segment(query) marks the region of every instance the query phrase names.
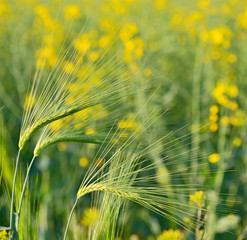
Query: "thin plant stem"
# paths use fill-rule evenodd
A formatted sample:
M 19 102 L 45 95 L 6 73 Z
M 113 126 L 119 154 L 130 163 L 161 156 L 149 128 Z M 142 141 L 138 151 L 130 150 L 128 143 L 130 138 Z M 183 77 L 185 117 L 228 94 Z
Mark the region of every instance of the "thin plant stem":
M 20 198 L 19 209 L 18 207 L 17 217 L 19 218 L 21 210 L 22 203 L 24 196 L 25 191 L 28 179 L 30 171 L 31 168 L 35 159 L 35 155 L 34 155 L 29 165 L 26 175 L 22 190 L 21 196 Z
M 77 204 L 78 200 L 78 198 L 77 198 L 71 210 L 68 220 L 65 231 L 63 239 L 64 240 L 66 239 L 67 234 L 70 222 L 71 222 L 72 215 L 75 208 Z
M 10 216 L 10 229 L 12 230 L 13 213 L 14 201 L 15 189 L 16 179 L 19 162 L 19 159 L 21 150 L 19 148 L 17 156 L 15 169 L 13 183 L 12 192 L 11 201 Z M 11 239 L 11 233 L 9 236 L 9 239 Z

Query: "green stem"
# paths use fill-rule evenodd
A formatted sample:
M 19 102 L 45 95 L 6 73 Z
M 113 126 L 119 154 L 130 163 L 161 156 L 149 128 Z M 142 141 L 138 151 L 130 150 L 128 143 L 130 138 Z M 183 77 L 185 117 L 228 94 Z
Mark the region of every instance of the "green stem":
M 12 230 L 13 221 L 13 212 L 14 202 L 15 188 L 17 173 L 19 162 L 20 152 L 21 152 L 19 148 L 17 156 L 15 169 L 13 183 L 12 192 L 11 201 L 10 216 L 10 227 L 12 231 L 13 229 Z M 11 239 L 11 233 L 9 236 L 9 239 Z
M 194 71 L 193 75 L 192 96 L 192 156 L 191 160 L 192 159 L 191 163 L 193 167 L 192 170 L 191 181 L 193 182 L 196 178 L 197 180 L 198 164 L 198 158 L 197 160 L 199 148 L 199 143 L 200 137 L 198 129 L 200 125 L 200 102 L 201 104 L 200 98 L 201 100 L 200 95 L 201 75 L 203 64 L 201 58 L 202 60 L 203 49 L 200 42 L 196 52 L 195 61 Z
M 21 210 L 21 208 L 23 200 L 26 187 L 30 171 L 31 168 L 35 159 L 35 157 L 34 155 L 29 165 L 26 175 L 22 190 L 20 201 L 18 210 L 17 214 L 17 218 L 19 218 Z M 19 220 L 17 223 L 17 231 L 18 229 Z
M 66 227 L 63 239 L 64 240 L 66 239 L 67 234 L 70 222 L 71 222 L 72 215 L 78 201 L 78 198 L 77 198 L 71 210 L 68 221 Z

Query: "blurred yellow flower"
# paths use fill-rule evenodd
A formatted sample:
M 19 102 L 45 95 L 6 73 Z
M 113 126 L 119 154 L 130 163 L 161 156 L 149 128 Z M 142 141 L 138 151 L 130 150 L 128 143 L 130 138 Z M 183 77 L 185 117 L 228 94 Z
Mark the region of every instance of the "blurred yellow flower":
M 62 152 L 66 150 L 67 149 L 67 145 L 65 143 L 61 142 L 59 144 L 58 142 L 57 148 L 58 146 L 58 150 Z
M 239 147 L 242 145 L 242 141 L 241 138 L 237 137 L 235 138 L 234 138 L 233 142 L 234 146 Z
M 183 232 L 177 229 L 173 230 L 174 229 L 170 229 L 168 230 L 164 230 L 157 238 L 157 240 L 182 240 L 184 239 L 184 235 Z
M 85 167 L 88 166 L 89 162 L 89 160 L 85 157 L 83 157 L 79 159 L 79 163 L 81 167 Z
M 197 191 L 193 194 L 190 194 L 189 204 L 191 205 L 195 205 L 199 207 L 203 207 L 204 205 L 204 192 L 202 191 Z
M 54 121 L 50 123 L 50 129 L 53 131 L 51 132 L 55 132 L 59 130 L 63 125 L 63 123 L 61 119 Z
M 76 5 L 69 5 L 65 7 L 64 8 L 64 13 L 65 19 L 69 21 L 71 20 L 80 18 L 81 15 L 79 7 Z
M 225 126 L 229 125 L 230 121 L 228 116 L 224 116 L 221 118 L 221 122 L 223 126 Z
M 228 86 L 227 89 L 227 93 L 229 97 L 234 98 L 238 96 L 239 92 L 238 87 L 236 85 L 232 84 Z
M 98 52 L 96 51 L 92 51 L 89 55 L 89 59 L 94 62 L 95 60 L 96 62 L 99 58 Z
M 216 153 L 214 153 L 210 155 L 208 159 L 210 163 L 215 163 L 219 162 L 220 158 L 220 155 Z
M 98 221 L 100 217 L 100 213 L 98 209 L 94 207 L 89 208 L 85 209 L 82 217 L 80 221 L 81 224 L 87 227 L 91 226 L 93 224 Z
M 85 134 L 87 135 L 91 135 L 96 133 L 96 131 L 92 128 L 88 128 L 90 127 L 86 128 Z
M 120 120 L 118 123 L 118 128 L 123 129 L 135 130 L 137 127 L 137 123 L 133 122 L 135 121 L 129 120 Z
M 150 77 L 152 74 L 152 70 L 149 68 L 145 68 L 144 70 L 144 74 L 146 77 Z
M 36 100 L 34 96 L 31 94 L 27 94 L 25 99 L 24 108 L 26 110 L 30 109 L 31 108 L 35 105 Z
M 216 132 L 218 129 L 218 124 L 217 123 L 214 123 L 210 124 L 209 128 L 211 132 Z
M 8 240 L 9 239 L 8 234 L 6 230 L 2 230 L 1 232 L 0 230 L 0 240 Z
M 219 109 L 217 105 L 212 105 L 210 108 L 210 113 L 214 115 L 218 113 L 219 111 Z

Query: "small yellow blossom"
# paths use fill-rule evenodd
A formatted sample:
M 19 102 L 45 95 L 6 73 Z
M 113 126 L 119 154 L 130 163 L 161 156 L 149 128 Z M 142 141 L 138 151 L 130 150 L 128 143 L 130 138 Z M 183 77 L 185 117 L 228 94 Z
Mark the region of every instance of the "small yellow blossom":
M 228 116 L 224 116 L 221 118 L 221 122 L 223 126 L 228 126 L 230 122 L 230 120 Z
M 218 121 L 218 115 L 210 115 L 209 118 L 210 122 L 214 123 Z
M 31 94 L 27 94 L 25 99 L 24 108 L 26 110 L 30 109 L 30 108 L 34 107 L 36 101 L 35 97 Z
M 159 11 L 164 10 L 165 9 L 167 5 L 167 1 L 165 0 L 155 0 L 155 9 Z
M 183 232 L 177 229 L 176 230 L 170 229 L 168 230 L 164 230 L 157 238 L 157 240 L 182 240 L 184 239 L 184 235 Z
M 99 55 L 96 51 L 92 51 L 89 55 L 89 59 L 94 62 L 95 60 L 96 62 L 99 58 Z
M 152 74 L 152 70 L 149 68 L 145 68 L 144 70 L 144 74 L 146 77 L 150 77 Z
M 88 128 L 90 127 L 86 128 L 85 134 L 88 135 L 96 134 L 95 133 L 96 131 L 92 128 Z
M 209 128 L 211 132 L 216 132 L 218 129 L 218 124 L 217 123 L 214 123 L 210 124 Z
M 239 92 L 238 87 L 236 85 L 232 84 L 228 86 L 226 90 L 229 97 L 234 98 L 238 96 Z
M 190 205 L 195 205 L 199 207 L 203 207 L 204 205 L 204 192 L 202 191 L 197 191 L 193 194 L 190 194 L 189 198 L 190 197 L 189 201 Z
M 139 236 L 136 234 L 132 234 L 129 239 L 130 240 L 140 240 Z
M 68 74 L 70 74 L 74 72 L 75 70 L 75 64 L 71 62 L 65 62 L 64 65 L 63 69 L 65 73 L 66 72 Z
M 133 122 L 135 121 L 127 120 L 120 120 L 118 123 L 118 128 L 120 129 L 124 129 L 135 130 L 137 127 L 137 123 Z
M 161 184 L 168 184 L 170 180 L 170 177 L 168 169 L 165 167 L 160 167 L 157 171 L 157 182 Z
M 210 3 L 210 0 L 201 0 L 199 1 L 198 2 L 198 7 L 202 9 L 207 9 L 205 8 L 209 7 Z
M 242 145 L 242 141 L 241 138 L 237 137 L 235 138 L 234 138 L 233 142 L 234 146 L 239 147 Z
M 61 119 L 58 119 L 58 120 L 51 122 L 50 125 L 51 130 L 54 132 L 58 131 L 63 125 L 63 123 Z
M 8 234 L 6 230 L 2 230 L 4 231 L 0 231 L 0 240 L 8 240 L 9 239 Z
M 219 111 L 219 109 L 217 105 L 212 105 L 210 108 L 210 113 L 214 115 L 218 113 Z
M 79 7 L 76 5 L 69 5 L 65 7 L 64 10 L 65 19 L 69 21 L 71 20 L 80 18 L 81 15 Z
M 210 155 L 208 159 L 210 163 L 215 163 L 219 162 L 220 158 L 220 155 L 216 153 L 214 153 Z
M 85 157 L 83 157 L 79 159 L 79 163 L 81 167 L 87 167 L 89 163 L 89 160 Z
M 234 54 L 229 54 L 227 57 L 227 61 L 230 63 L 235 63 L 238 59 L 236 55 Z
M 57 148 L 58 146 L 58 150 L 62 152 L 66 150 L 67 149 L 67 145 L 65 143 L 61 142 L 59 144 L 58 142 Z
M 87 227 L 91 226 L 93 224 L 98 221 L 100 217 L 100 213 L 98 209 L 94 207 L 89 208 L 85 209 L 85 210 L 82 217 L 80 221 L 81 224 Z

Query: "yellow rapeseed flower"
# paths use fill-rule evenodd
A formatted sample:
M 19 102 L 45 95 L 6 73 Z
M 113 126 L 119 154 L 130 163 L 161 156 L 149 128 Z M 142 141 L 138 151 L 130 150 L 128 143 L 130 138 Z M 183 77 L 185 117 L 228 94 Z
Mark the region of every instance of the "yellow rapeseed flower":
M 216 132 L 218 129 L 218 124 L 217 123 L 214 123 L 210 124 L 209 128 L 211 132 Z
M 66 150 L 67 149 L 67 145 L 63 142 L 59 142 L 61 143 L 58 143 L 57 148 L 58 146 L 58 150 L 62 152 Z
M 65 7 L 64 8 L 64 13 L 65 19 L 69 21 L 71 20 L 80 18 L 81 15 L 79 7 L 76 5 L 69 5 Z
M 227 87 L 226 91 L 228 96 L 232 98 L 234 98 L 238 96 L 239 92 L 238 88 L 235 84 L 231 84 L 228 86 Z
M 219 109 L 217 105 L 212 105 L 210 108 L 210 113 L 213 115 L 217 114 L 219 111 Z
M 4 231 L 0 231 L 0 240 L 8 240 L 9 239 L 8 234 L 6 230 L 2 230 Z
M 173 230 L 175 229 L 170 229 L 168 230 L 164 230 L 157 238 L 157 240 L 182 240 L 184 239 L 184 235 L 183 232 L 177 229 Z
M 193 194 L 190 194 L 189 198 L 190 197 L 189 201 L 190 205 L 195 205 L 201 208 L 202 207 L 204 206 L 204 192 L 202 191 L 197 191 Z
M 31 94 L 27 94 L 25 99 L 24 108 L 26 111 L 28 108 L 32 108 L 35 104 L 36 101 L 34 96 Z
M 237 137 L 235 138 L 234 138 L 233 142 L 234 146 L 239 147 L 242 145 L 242 141 L 241 138 Z
M 137 127 L 137 123 L 133 122 L 135 121 L 127 120 L 120 120 L 118 123 L 118 128 L 123 129 L 135 130 Z
M 92 128 L 88 128 L 90 127 L 86 128 L 85 133 L 87 135 L 91 135 L 96 133 L 96 131 Z
M 83 157 L 79 159 L 79 163 L 81 167 L 87 167 L 89 163 L 89 160 L 85 157 Z
M 85 210 L 82 217 L 80 221 L 81 224 L 87 227 L 91 226 L 93 224 L 98 221 L 100 217 L 100 213 L 98 209 L 94 207 L 89 208 L 85 209 Z
M 99 55 L 97 51 L 92 51 L 89 55 L 89 59 L 94 62 L 95 60 L 96 62 L 99 58 Z
M 214 153 L 210 155 L 208 159 L 210 163 L 215 163 L 219 162 L 220 158 L 220 155 L 218 153 Z
M 228 116 L 224 116 L 221 118 L 221 122 L 223 126 L 228 126 L 230 122 L 230 120 Z

